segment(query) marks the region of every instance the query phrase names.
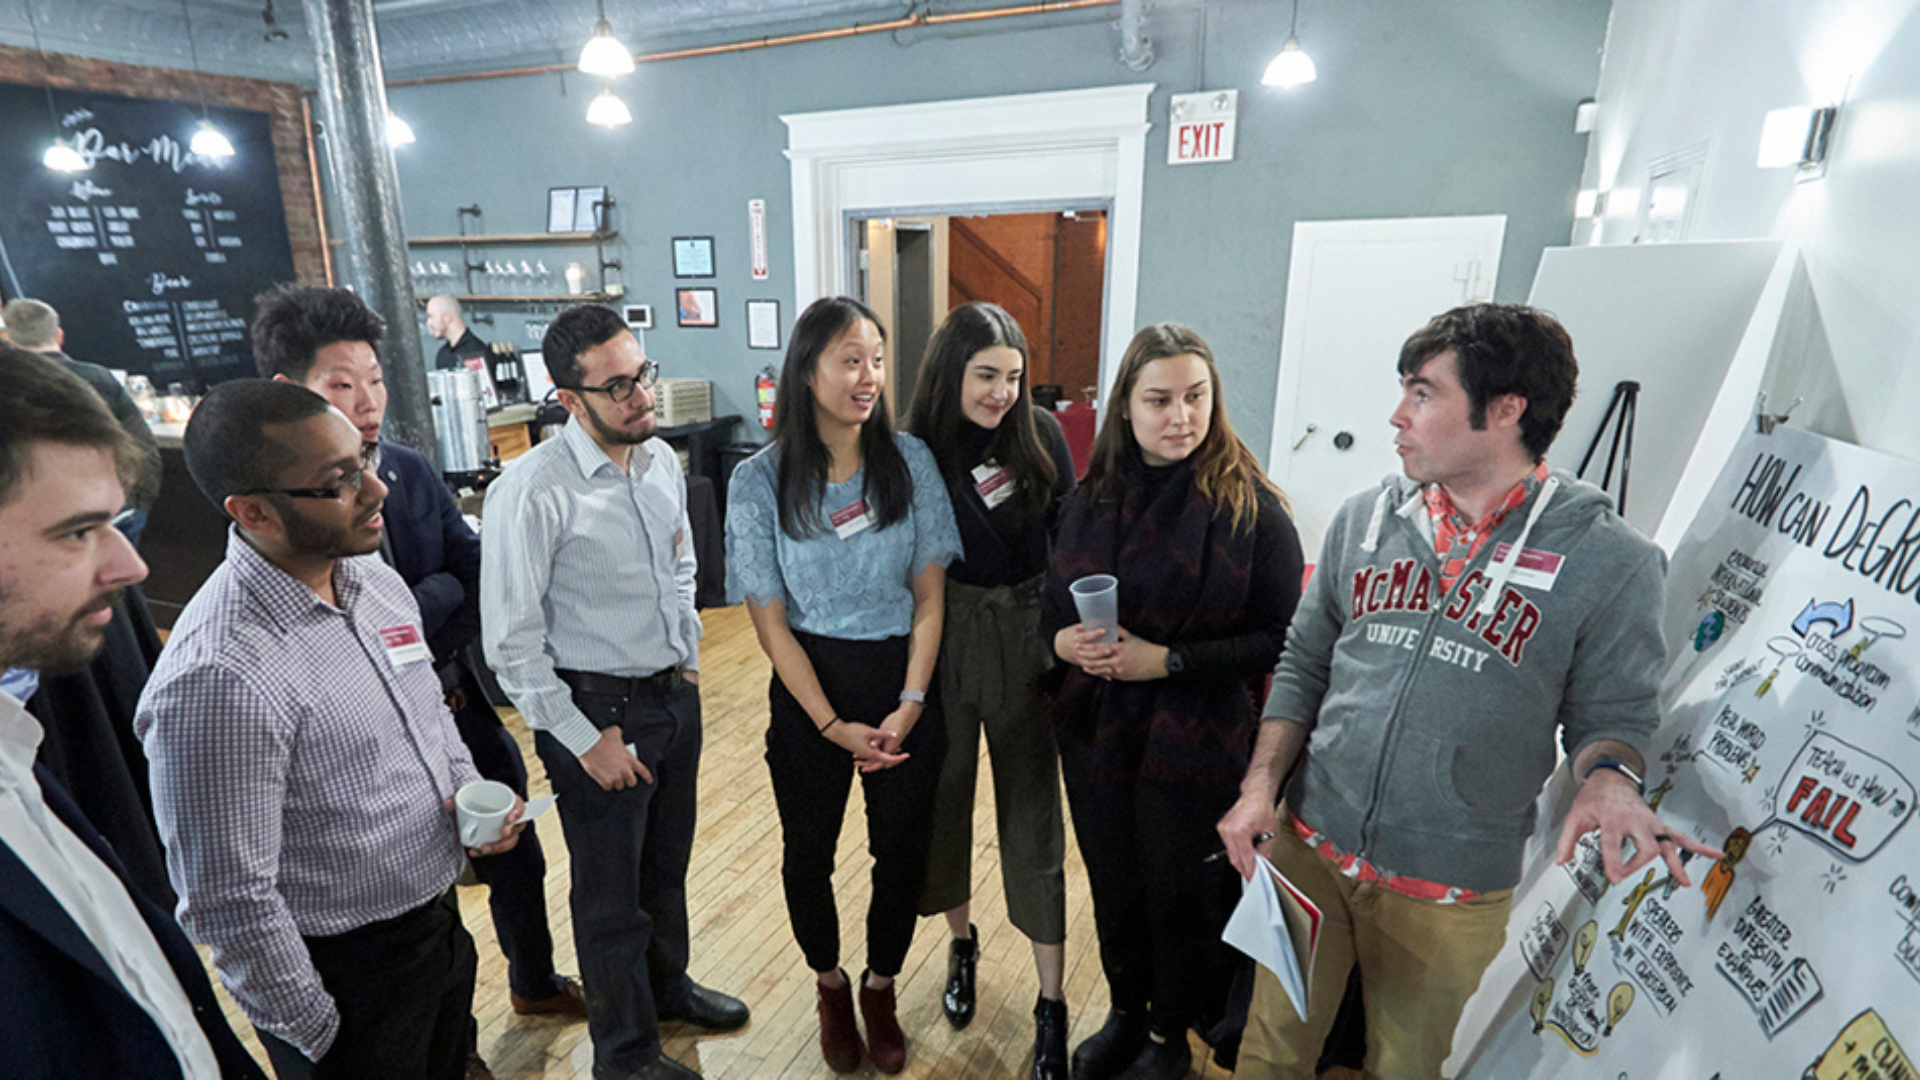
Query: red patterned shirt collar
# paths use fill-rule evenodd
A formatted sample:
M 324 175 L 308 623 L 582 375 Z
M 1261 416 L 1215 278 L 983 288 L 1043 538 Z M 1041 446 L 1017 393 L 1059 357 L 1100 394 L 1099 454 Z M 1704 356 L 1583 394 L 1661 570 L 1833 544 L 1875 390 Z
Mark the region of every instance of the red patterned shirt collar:
M 1516 484 L 1499 503 L 1478 521 L 1469 523 L 1443 486 L 1437 483 L 1428 485 L 1423 492 L 1424 502 L 1434 528 L 1436 553 L 1442 564 L 1442 588 L 1450 588 L 1467 563 L 1478 554 L 1491 534 L 1548 476 L 1547 464 L 1542 460 Z

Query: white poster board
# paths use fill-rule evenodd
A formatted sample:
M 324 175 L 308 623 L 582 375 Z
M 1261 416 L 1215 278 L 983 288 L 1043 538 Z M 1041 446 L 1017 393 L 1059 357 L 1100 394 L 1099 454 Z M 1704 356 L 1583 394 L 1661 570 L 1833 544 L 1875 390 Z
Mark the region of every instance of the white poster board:
M 1662 686 L 1663 719 L 1648 760 L 1649 797 L 1667 823 L 1728 851 L 1727 860 L 1690 862 L 1691 888 L 1679 888 L 1659 864 L 1609 888 L 1590 845 L 1567 869 L 1552 865 L 1549 834 L 1535 837 L 1501 956 L 1487 974 L 1455 1040 L 1458 1076 L 1494 1078 L 1779 1078 L 1886 1080 L 1920 1075 L 1920 829 L 1912 827 L 1920 762 L 1920 466 L 1785 428 L 1741 439 L 1670 562 L 1664 623 L 1671 661 Z M 1561 781 L 1543 799 L 1565 802 Z

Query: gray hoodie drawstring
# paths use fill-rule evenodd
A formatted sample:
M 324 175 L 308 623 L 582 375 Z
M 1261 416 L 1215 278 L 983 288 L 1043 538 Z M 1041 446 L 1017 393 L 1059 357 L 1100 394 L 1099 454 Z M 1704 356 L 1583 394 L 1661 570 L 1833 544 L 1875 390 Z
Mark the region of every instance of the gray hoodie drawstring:
M 1377 549 L 1380 532 L 1387 505 L 1392 492 L 1391 487 L 1383 487 L 1376 501 L 1366 534 L 1361 545 L 1361 551 L 1371 553 Z
M 1490 617 L 1512 574 L 1532 530 L 1559 486 L 1559 478 L 1550 476 L 1543 485 L 1517 539 L 1509 548 L 1504 559 L 1498 559 L 1493 562 L 1490 583 L 1475 611 L 1476 616 Z

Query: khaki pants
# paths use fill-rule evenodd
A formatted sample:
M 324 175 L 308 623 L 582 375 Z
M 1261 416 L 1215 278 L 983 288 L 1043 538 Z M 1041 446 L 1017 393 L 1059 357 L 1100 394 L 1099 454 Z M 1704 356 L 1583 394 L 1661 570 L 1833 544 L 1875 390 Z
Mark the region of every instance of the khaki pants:
M 1366 1074 L 1384 1080 L 1425 1080 L 1439 1076 L 1461 1012 L 1503 943 L 1512 896 L 1511 889 L 1452 904 L 1417 899 L 1347 878 L 1297 836 L 1285 815 L 1271 855 L 1274 865 L 1323 910 L 1323 922 L 1309 995 L 1311 1016 L 1303 1023 L 1276 977 L 1259 965 L 1236 1080 L 1310 1080 L 1343 998 L 1351 965 L 1360 966 L 1367 1038 Z

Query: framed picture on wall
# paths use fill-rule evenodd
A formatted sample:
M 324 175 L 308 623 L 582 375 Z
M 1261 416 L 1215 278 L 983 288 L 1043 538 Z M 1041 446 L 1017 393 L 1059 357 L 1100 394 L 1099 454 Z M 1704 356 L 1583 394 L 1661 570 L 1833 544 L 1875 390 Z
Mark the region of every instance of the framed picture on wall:
M 713 249 L 713 238 L 709 237 L 677 237 L 672 240 L 673 266 L 675 278 L 714 278 Z
M 602 231 L 607 209 L 607 190 L 603 185 L 577 188 L 573 232 L 595 232 Z
M 679 327 L 717 327 L 717 290 L 713 288 L 681 288 L 676 291 L 676 305 Z
M 776 350 L 780 348 L 779 327 L 779 303 L 776 299 L 747 300 L 746 307 L 749 349 Z
M 574 231 L 573 226 L 578 189 L 571 187 L 555 187 L 548 190 L 547 233 L 564 233 Z

